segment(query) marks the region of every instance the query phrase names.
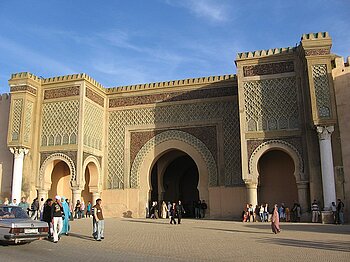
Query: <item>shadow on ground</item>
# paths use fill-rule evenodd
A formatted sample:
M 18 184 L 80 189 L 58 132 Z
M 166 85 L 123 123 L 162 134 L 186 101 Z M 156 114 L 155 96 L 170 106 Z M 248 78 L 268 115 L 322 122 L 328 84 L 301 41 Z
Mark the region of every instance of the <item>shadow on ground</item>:
M 335 251 L 346 252 L 350 252 L 350 242 L 348 241 L 329 241 L 325 242 L 321 241 L 312 241 L 295 239 L 277 238 L 262 238 L 264 239 L 259 239 L 258 242 L 267 244 L 266 243 L 284 246 L 293 247 L 309 248 L 316 249 Z
M 94 241 L 96 240 L 91 236 L 84 235 L 75 233 L 69 233 L 69 237 L 73 237 L 85 240 Z

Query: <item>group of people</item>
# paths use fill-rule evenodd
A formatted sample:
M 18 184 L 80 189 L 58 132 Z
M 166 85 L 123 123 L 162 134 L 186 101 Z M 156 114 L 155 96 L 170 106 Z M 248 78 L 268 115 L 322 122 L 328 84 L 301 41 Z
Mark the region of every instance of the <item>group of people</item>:
M 199 200 L 199 201 L 194 203 L 195 217 L 197 219 L 205 218 L 206 211 L 208 207 L 205 201 L 206 200 Z
M 339 199 L 337 200 L 338 203 L 332 202 L 331 209 L 333 216 L 333 220 L 335 224 L 344 224 L 344 203 Z M 315 198 L 312 204 L 311 203 L 312 222 L 314 223 L 318 223 L 319 221 L 319 217 L 321 214 L 320 209 L 318 203 L 316 199 Z
M 259 221 L 262 222 L 266 222 L 270 221 L 273 214 L 273 209 L 270 213 L 269 206 L 266 202 L 265 204 L 256 205 L 254 208 L 252 204 L 247 204 L 245 209 L 243 210 L 242 214 L 242 218 L 243 222 L 255 222 Z M 278 208 L 277 210 L 279 218 L 280 221 L 287 222 L 300 222 L 301 214 L 301 207 L 299 203 L 294 203 L 293 208 L 290 210 L 289 206 L 288 208 L 283 202 Z
M 178 221 L 177 223 L 181 225 L 181 220 L 184 213 L 186 213 L 186 212 L 180 200 L 179 199 L 178 203 L 172 202 L 174 203 L 168 202 L 168 204 L 166 204 L 163 200 L 160 209 L 159 208 L 158 203 L 157 201 L 153 201 L 151 205 L 149 213 L 149 217 L 153 219 L 163 218 L 164 219 L 169 218 L 170 220 L 170 224 L 177 224 L 175 219 L 176 217 Z
M 77 203 L 75 204 L 74 211 L 74 218 L 78 219 L 82 218 L 89 217 L 91 216 L 92 206 L 91 202 L 89 200 L 87 205 L 85 205 L 84 201 L 77 200 Z M 72 207 L 71 208 L 72 210 Z

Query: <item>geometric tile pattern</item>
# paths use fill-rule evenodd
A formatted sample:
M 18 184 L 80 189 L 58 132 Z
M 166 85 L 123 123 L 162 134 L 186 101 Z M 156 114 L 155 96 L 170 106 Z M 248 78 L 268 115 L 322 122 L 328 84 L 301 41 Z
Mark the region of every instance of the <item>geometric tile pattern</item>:
M 32 114 L 33 108 L 33 104 L 31 101 L 27 101 L 26 103 L 24 117 L 24 134 L 23 138 L 24 142 L 29 142 L 30 140 L 31 130 Z
M 130 185 L 124 185 L 124 180 L 125 176 L 130 176 L 130 170 L 125 170 L 124 166 L 125 154 L 125 126 L 136 126 L 154 124 L 182 124 L 187 125 L 192 122 L 215 120 L 219 120 L 223 123 L 224 135 L 223 143 L 224 159 L 225 159 L 222 177 L 219 177 L 219 185 L 224 185 L 229 186 L 243 183 L 241 176 L 240 143 L 240 136 L 238 106 L 232 101 L 221 101 L 219 102 L 191 103 L 185 104 L 177 104 L 165 106 L 137 108 L 113 111 L 109 112 L 108 129 L 108 161 L 107 188 L 121 188 L 127 187 Z
M 19 139 L 21 124 L 22 120 L 21 118 L 23 107 L 23 99 L 15 99 L 14 102 L 13 108 L 12 123 L 11 134 L 12 141 L 18 141 Z
M 138 153 L 132 165 L 130 177 L 130 188 L 138 188 L 140 176 L 139 172 L 140 168 L 145 156 L 153 149 L 158 145 L 166 141 L 171 140 L 177 140 L 182 141 L 194 147 L 202 156 L 207 166 L 209 178 L 209 186 L 218 186 L 217 169 L 216 164 L 214 159 L 212 155 L 208 149 L 203 142 L 188 133 L 182 131 L 176 130 L 168 130 L 170 131 L 165 131 L 155 136 L 146 143 L 141 149 Z
M 297 89 L 294 77 L 288 77 L 286 78 L 282 78 L 263 80 L 244 82 L 244 98 L 247 129 L 246 131 L 261 131 L 278 130 L 295 129 L 300 127 L 299 119 L 299 109 L 297 97 Z
M 318 64 L 320 65 L 316 65 L 312 66 L 312 75 L 314 84 L 316 100 L 316 104 L 318 112 L 320 118 L 326 117 L 330 117 L 331 115 L 331 108 L 330 93 L 328 77 L 327 72 L 327 68 L 326 64 Z
M 84 145 L 88 146 L 95 149 L 100 150 L 102 149 L 103 124 L 104 118 L 104 110 L 101 108 L 87 101 L 85 101 L 84 124 L 84 130 L 83 128 L 84 136 Z
M 78 127 L 79 107 L 79 100 L 67 100 L 69 101 L 64 101 L 48 103 L 43 103 L 42 116 L 41 143 L 41 146 L 50 146 L 68 144 L 76 144 L 77 142 Z

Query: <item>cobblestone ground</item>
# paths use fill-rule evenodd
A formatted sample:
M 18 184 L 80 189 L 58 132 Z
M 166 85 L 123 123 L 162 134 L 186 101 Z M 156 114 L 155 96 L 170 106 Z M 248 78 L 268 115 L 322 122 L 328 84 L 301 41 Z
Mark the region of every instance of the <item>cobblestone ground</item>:
M 11 246 L 0 246 L 0 261 L 72 261 L 76 262 L 81 261 L 187 261 L 308 261 L 350 261 L 350 225 L 328 225 L 304 223 L 297 224 L 281 223 L 282 232 L 277 235 L 272 234 L 269 223 L 243 223 L 227 221 L 201 220 L 193 220 L 185 219 L 181 225 L 169 225 L 168 220 L 132 219 L 111 219 L 105 220 L 105 239 L 100 242 L 94 241 L 91 235 L 91 219 L 81 219 L 70 223 L 72 228 L 70 236 L 64 236 L 56 245 L 46 240 L 37 241 L 30 244 Z

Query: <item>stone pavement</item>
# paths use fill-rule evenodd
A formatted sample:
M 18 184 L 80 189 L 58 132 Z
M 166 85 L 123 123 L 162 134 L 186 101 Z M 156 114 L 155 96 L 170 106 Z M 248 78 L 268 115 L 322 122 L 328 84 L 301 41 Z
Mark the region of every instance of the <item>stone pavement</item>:
M 91 235 L 91 219 L 85 219 L 77 220 L 71 223 L 72 230 L 70 236 L 63 236 L 59 243 L 55 244 L 45 240 L 37 241 L 30 244 L 14 246 L 0 246 L 0 261 L 60 261 L 72 261 L 76 262 L 83 261 L 185 261 L 305 261 L 350 261 L 350 225 L 328 225 L 305 223 L 294 224 L 288 223 L 281 223 L 282 232 L 277 235 L 271 234 L 270 223 L 244 223 L 228 221 L 206 220 L 196 220 L 184 219 L 182 225 L 169 225 L 168 220 L 132 219 L 120 219 L 110 218 L 105 220 L 106 226 L 105 239 L 100 242 L 94 241 Z

